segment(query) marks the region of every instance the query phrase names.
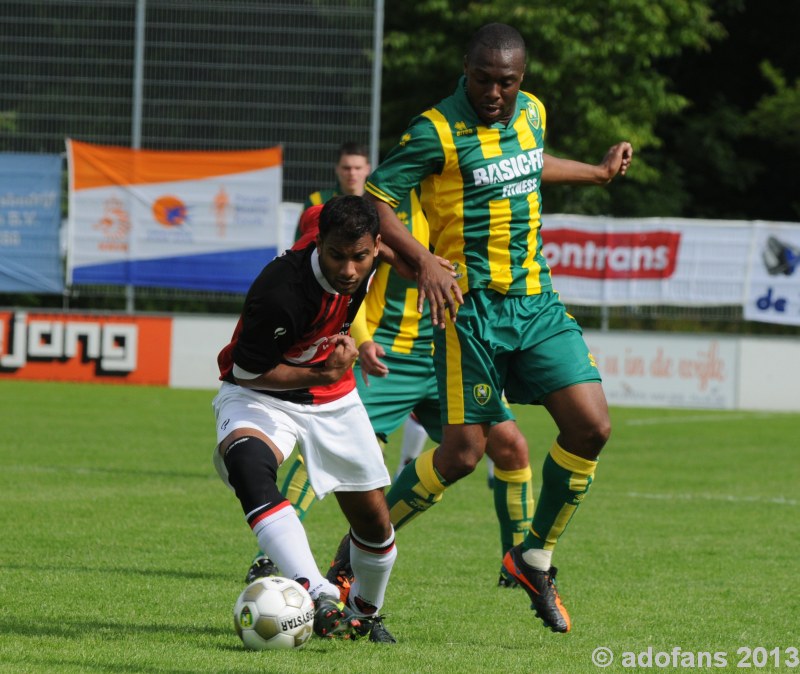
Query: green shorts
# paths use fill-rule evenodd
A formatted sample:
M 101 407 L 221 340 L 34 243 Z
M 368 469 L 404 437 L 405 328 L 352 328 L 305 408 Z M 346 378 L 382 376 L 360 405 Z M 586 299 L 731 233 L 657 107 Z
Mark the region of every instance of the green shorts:
M 471 290 L 464 297 L 464 305 L 459 308 L 456 323 L 448 322 L 445 330 L 434 330 L 434 360 L 442 405 L 442 423 L 451 424 L 500 422 L 514 417 L 502 399 L 504 393 L 509 403 L 538 404 L 550 393 L 578 383 L 602 381 L 595 362 L 582 336 L 582 330 L 573 317 L 569 315 L 555 292 L 524 296 L 505 295 L 489 290 Z
M 357 362 L 354 371 L 358 391 L 366 409 L 376 435 L 385 441 L 388 436 L 402 426 L 409 414 L 413 411 L 429 436 L 437 443 L 441 441 L 441 412 L 436 377 L 432 359 L 395 353 L 386 348 L 386 355 L 380 359 L 389 367 L 389 374 L 385 377 L 369 376 L 369 386 L 364 384 L 361 370 Z

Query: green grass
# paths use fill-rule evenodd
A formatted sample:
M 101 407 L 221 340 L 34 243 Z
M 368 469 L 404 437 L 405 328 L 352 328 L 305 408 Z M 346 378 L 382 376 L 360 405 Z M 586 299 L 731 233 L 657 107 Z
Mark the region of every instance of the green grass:
M 384 609 L 399 644 L 392 647 L 314 639 L 298 652 L 245 652 L 232 628 L 231 610 L 256 545 L 232 494 L 223 487 L 210 463 L 214 432 L 210 392 L 115 386 L 50 384 L 0 381 L 3 439 L 0 448 L 0 672 L 242 673 L 343 672 L 598 672 L 590 660 L 594 648 L 606 645 L 617 657 L 609 672 L 629 671 L 620 661 L 626 651 L 726 651 L 733 672 L 738 647 L 799 647 L 800 593 L 797 588 L 800 553 L 800 414 L 612 409 L 614 430 L 591 493 L 562 540 L 556 554 L 561 592 L 573 618 L 573 633 L 555 636 L 535 620 L 521 591 L 495 588 L 500 547 L 484 467 L 448 491 L 443 503 L 399 533 L 399 557 Z M 346 527 L 333 498 L 316 505 L 305 522 L 318 562 L 324 567 Z M 543 409 L 516 408 L 530 443 L 535 476 L 553 437 L 553 426 Z M 392 439 L 386 460 L 393 471 L 399 437 Z

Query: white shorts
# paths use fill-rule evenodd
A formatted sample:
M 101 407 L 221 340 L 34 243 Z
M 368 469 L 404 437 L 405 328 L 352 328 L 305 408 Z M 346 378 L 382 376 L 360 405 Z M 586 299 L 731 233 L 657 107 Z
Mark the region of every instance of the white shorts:
M 235 429 L 254 428 L 266 435 L 287 459 L 297 444 L 304 459 L 311 485 L 319 498 L 336 491 L 367 491 L 391 484 L 381 450 L 364 407 L 356 390 L 333 402 L 322 404 L 300 404 L 285 401 L 235 385 L 224 382 L 212 403 L 216 418 L 217 444 L 214 450 L 213 462 L 217 471 L 224 482 L 230 486 L 227 469 L 218 450 L 219 443 Z

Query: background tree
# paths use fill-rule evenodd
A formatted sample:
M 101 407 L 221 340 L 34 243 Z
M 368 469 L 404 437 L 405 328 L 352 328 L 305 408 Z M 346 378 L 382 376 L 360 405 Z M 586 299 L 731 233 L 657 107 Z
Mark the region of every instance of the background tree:
M 455 0 L 428 0 L 418 3 L 389 3 L 387 10 L 383 119 L 384 150 L 392 145 L 411 116 L 453 90 L 462 69 L 464 45 L 479 25 L 498 20 L 518 27 L 528 46 L 527 74 L 524 87 L 542 99 L 548 111 L 548 149 L 551 153 L 598 162 L 611 143 L 629 138 L 639 150 L 658 150 L 663 142 L 655 130 L 660 117 L 676 114 L 688 104 L 685 98 L 671 91 L 669 78 L 655 69 L 654 62 L 681 54 L 685 50 L 709 49 L 710 41 L 724 37 L 723 27 L 712 19 L 708 0 L 677 0 L 667 3 L 654 3 L 649 0 L 610 0 L 599 5 L 591 0 L 532 1 L 523 4 L 510 0 L 496 0 L 490 3 Z M 548 210 L 595 213 L 611 211 L 614 190 L 561 188 L 549 190 L 545 204 Z M 629 176 L 640 185 L 654 185 L 662 179 L 659 169 L 643 153 Z
M 694 217 L 799 221 L 800 217 L 800 199 L 796 187 L 796 177 L 800 171 L 800 123 L 800 43 L 795 36 L 800 21 L 800 3 L 790 0 L 770 0 L 766 2 L 751 0 L 717 0 L 713 5 L 716 17 L 725 27 L 728 36 L 706 53 L 689 53 L 660 64 L 660 68 L 674 83 L 675 90 L 692 103 L 679 115 L 661 120 L 656 132 L 664 139 L 664 149 L 657 160 L 663 174 L 671 175 L 683 200 L 677 214 Z
M 548 110 L 548 150 L 557 155 L 597 162 L 610 144 L 625 137 L 634 143 L 638 155 L 627 180 L 615 181 L 609 189 L 548 188 L 545 207 L 550 212 L 611 213 L 620 216 L 670 216 L 798 220 L 800 207 L 790 182 L 800 167 L 797 121 L 800 117 L 800 48 L 793 34 L 800 22 L 800 4 L 793 0 L 670 0 L 610 0 L 599 4 L 590 0 L 530 1 L 523 5 L 514 1 L 423 0 L 416 3 L 387 1 L 381 151 L 389 151 L 411 118 L 452 91 L 461 73 L 464 45 L 477 27 L 492 20 L 510 23 L 519 29 L 528 44 L 528 67 L 524 87 L 542 99 Z

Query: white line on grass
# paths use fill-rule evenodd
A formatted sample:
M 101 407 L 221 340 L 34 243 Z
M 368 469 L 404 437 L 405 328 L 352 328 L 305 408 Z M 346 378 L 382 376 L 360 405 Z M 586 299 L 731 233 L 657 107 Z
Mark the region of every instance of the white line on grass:
M 633 426 L 667 424 L 684 423 L 689 423 L 696 422 L 700 423 L 721 421 L 725 422 L 737 420 L 766 419 L 775 417 L 777 415 L 769 413 L 752 414 L 735 414 L 715 414 L 674 416 L 660 417 L 648 417 L 637 419 L 629 419 L 624 422 L 627 425 Z
M 656 500 L 673 500 L 688 501 L 695 500 L 732 502 L 737 503 L 763 503 L 792 506 L 796 507 L 800 505 L 800 501 L 783 497 L 768 498 L 758 497 L 727 495 L 700 494 L 682 493 L 650 493 L 628 492 L 626 496 L 633 498 Z

